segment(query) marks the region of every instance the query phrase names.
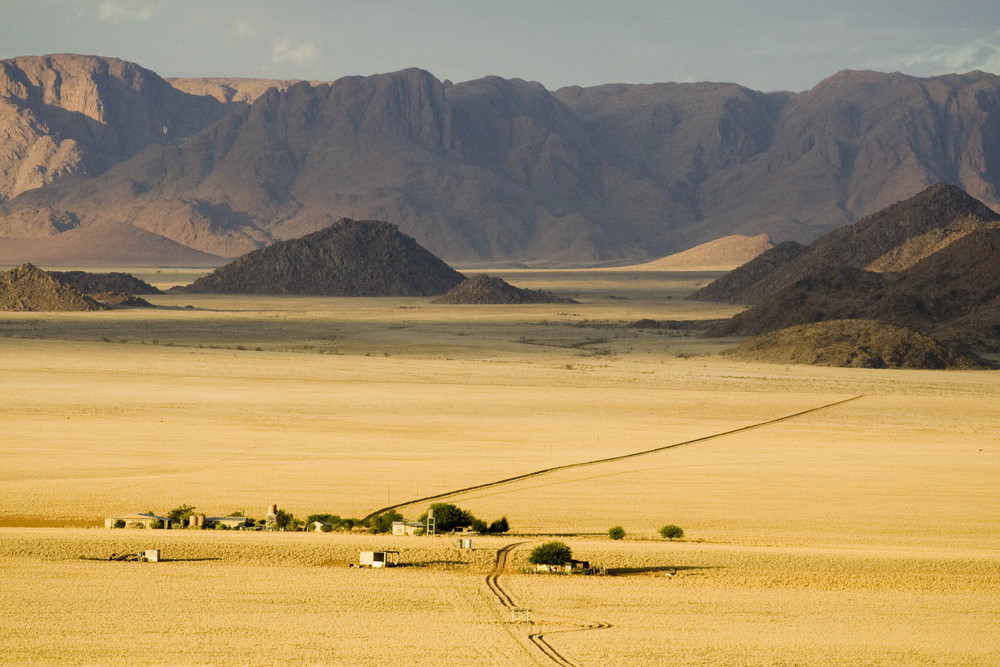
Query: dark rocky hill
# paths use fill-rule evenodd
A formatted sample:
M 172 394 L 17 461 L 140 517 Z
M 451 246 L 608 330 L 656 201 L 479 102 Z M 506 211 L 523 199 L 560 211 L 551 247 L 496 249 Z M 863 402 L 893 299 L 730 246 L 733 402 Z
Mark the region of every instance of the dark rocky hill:
M 823 268 L 759 301 L 750 308 L 713 328 L 711 333 L 717 335 L 756 335 L 801 324 L 844 319 L 870 319 L 909 328 L 930 336 L 961 351 L 992 352 L 1000 350 L 1000 272 L 995 271 L 1000 262 L 1000 229 L 983 229 L 968 234 L 898 274 L 880 274 L 844 266 Z
M 444 293 L 461 283 L 464 277 L 399 230 L 396 226 L 385 222 L 342 219 L 324 229 L 294 240 L 278 242 L 260 250 L 253 251 L 199 279 L 184 290 L 190 292 L 351 296 L 432 296 Z
M 91 311 L 106 310 L 107 307 L 53 277 L 46 272 L 29 263 L 0 273 L 0 311 Z
M 747 303 L 744 293 L 752 289 L 754 285 L 760 284 L 785 265 L 789 263 L 805 250 L 805 246 L 793 241 L 786 241 L 762 253 L 755 258 L 715 280 L 686 298 L 690 300 L 725 302 L 730 303 Z
M 897 272 L 922 259 L 925 253 L 939 250 L 947 245 L 942 239 L 948 229 L 963 229 L 962 234 L 952 234 L 946 238 L 952 242 L 971 230 L 996 227 L 1000 222 L 1000 215 L 953 185 L 939 183 L 910 198 L 892 205 L 853 224 L 838 229 L 818 239 L 804 249 L 789 246 L 781 250 L 775 248 L 688 297 L 693 300 L 715 300 L 733 303 L 756 303 L 824 267 L 841 266 L 862 269 L 878 264 L 881 258 L 891 255 L 896 259 L 891 265 Z M 937 239 L 937 243 L 919 245 L 923 252 L 914 248 L 914 239 L 926 239 L 930 236 Z M 911 251 L 902 255 L 897 251 L 908 246 Z
M 903 327 L 899 327 L 872 320 L 834 320 L 785 328 L 760 335 L 724 353 L 735 358 L 771 363 L 809 364 L 829 366 L 864 368 L 959 369 L 981 369 L 985 367 L 977 360 L 957 352 L 929 337 Z
M 434 301 L 434 303 L 449 304 L 534 304 L 557 303 L 577 303 L 572 299 L 558 296 L 543 290 L 534 290 L 519 288 L 511 285 L 502 279 L 484 274 L 478 274 L 461 282 L 447 293 Z
M 51 276 L 86 294 L 95 294 L 113 292 L 135 295 L 149 295 L 162 293 L 159 289 L 140 279 L 130 274 L 121 272 L 95 273 L 76 270 L 77 271 L 48 271 Z
M 8 93 L 0 89 L 0 118 L 12 119 L 7 166 L 8 196 L 21 193 L 0 207 L 0 257 L 7 243 L 55 244 L 64 235 L 96 225 L 131 225 L 208 256 L 231 257 L 323 228 L 334 217 L 390 219 L 434 253 L 450 261 L 562 265 L 649 260 L 734 234 L 807 242 L 941 181 L 953 182 L 991 206 L 1000 202 L 1000 137 L 995 120 L 1000 111 L 1000 77 L 982 72 L 926 78 L 871 72 L 841 72 L 803 93 L 763 93 L 728 83 L 615 85 L 549 91 L 536 83 L 492 77 L 452 85 L 418 69 L 319 84 L 279 82 L 247 104 L 220 100 L 252 99 L 267 83 L 211 84 L 201 96 L 185 94 L 138 66 L 95 57 L 82 70 L 87 113 L 70 106 L 64 93 L 62 106 L 30 102 L 71 90 L 67 55 L 28 65 L 6 60 Z M 103 248 L 111 264 L 114 253 L 135 254 L 141 243 L 137 235 L 127 244 Z M 76 246 L 64 243 L 58 249 L 69 264 Z M 162 244 L 157 251 L 166 255 L 178 249 Z

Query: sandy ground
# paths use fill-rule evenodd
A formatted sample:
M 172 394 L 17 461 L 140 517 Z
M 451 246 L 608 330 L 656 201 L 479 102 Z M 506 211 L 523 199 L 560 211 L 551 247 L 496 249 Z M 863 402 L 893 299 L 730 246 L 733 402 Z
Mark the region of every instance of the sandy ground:
M 514 598 L 553 619 L 566 615 L 611 623 L 611 629 L 554 634 L 551 641 L 575 664 L 995 664 L 1000 661 L 998 586 L 1000 543 L 1000 376 L 989 372 L 876 371 L 748 364 L 712 356 L 733 342 L 698 339 L 684 331 L 629 330 L 621 324 L 638 319 L 707 319 L 730 316 L 736 308 L 681 301 L 709 275 L 617 272 L 503 272 L 511 283 L 577 296 L 580 305 L 505 307 L 436 306 L 425 299 L 339 299 L 166 295 L 150 298 L 165 309 L 94 314 L 0 314 L 0 457 L 0 583 L 6 663 L 327 664 L 545 664 L 521 625 L 511 625 L 483 579 L 501 542 L 489 542 L 473 563 L 420 553 L 412 559 L 428 564 L 375 575 L 344 567 L 364 537 L 157 532 L 183 559 L 156 565 L 82 561 L 150 540 L 154 533 L 26 527 L 102 524 L 104 516 L 190 504 L 211 515 L 238 510 L 259 518 L 271 502 L 300 516 L 322 512 L 359 517 L 375 508 L 544 468 L 657 448 L 757 424 L 854 397 L 859 399 L 769 425 L 627 460 L 583 467 L 447 498 L 488 520 L 504 515 L 530 545 L 540 533 L 571 533 L 576 556 L 643 571 L 635 576 L 589 578 L 504 575 Z M 654 531 L 668 522 L 685 528 L 687 542 L 661 542 Z M 599 537 L 613 524 L 629 531 L 621 545 Z M 413 518 L 426 508 L 420 502 L 402 509 Z M 178 276 L 159 274 L 161 287 Z

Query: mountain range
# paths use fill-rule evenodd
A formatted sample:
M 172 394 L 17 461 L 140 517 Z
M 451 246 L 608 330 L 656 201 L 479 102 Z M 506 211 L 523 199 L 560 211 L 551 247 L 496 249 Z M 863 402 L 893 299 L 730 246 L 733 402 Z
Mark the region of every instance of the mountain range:
M 803 93 L 762 92 L 727 83 L 616 84 L 548 90 L 536 83 L 492 77 L 454 84 L 417 69 L 323 83 L 234 79 L 165 79 L 139 65 L 97 56 L 55 55 L 0 60 L 0 263 L 97 264 L 217 264 L 277 241 L 300 237 L 342 217 L 389 220 L 433 253 L 454 264 L 592 265 L 603 262 L 646 261 L 734 234 L 805 243 L 942 181 L 956 184 L 992 208 L 1000 200 L 1000 77 L 982 72 L 925 78 L 863 71 L 842 71 Z

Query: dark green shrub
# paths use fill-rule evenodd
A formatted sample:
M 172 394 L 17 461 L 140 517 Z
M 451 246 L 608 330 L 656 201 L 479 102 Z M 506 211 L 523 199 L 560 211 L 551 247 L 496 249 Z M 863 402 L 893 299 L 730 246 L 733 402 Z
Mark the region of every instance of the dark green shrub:
M 123 529 L 127 526 L 125 521 L 121 519 L 117 519 L 114 524 L 114 528 Z
M 610 539 L 615 540 L 620 540 L 624 538 L 627 532 L 620 526 L 614 526 L 608 530 L 608 534 Z
M 665 539 L 675 539 L 683 537 L 684 532 L 680 527 L 670 524 L 672 525 L 666 525 L 659 529 L 659 534 Z
M 157 519 L 151 522 L 151 528 L 154 529 L 162 529 L 166 526 L 165 525 L 164 521 Z
M 472 530 L 481 534 L 486 534 L 488 531 L 488 526 L 485 521 L 478 519 L 474 519 L 469 523 L 471 530 Z
M 509 531 L 509 526 L 506 517 L 502 517 L 502 518 L 492 522 L 487 529 L 490 534 L 496 534 L 505 533 Z
M 293 514 L 279 509 L 275 517 L 275 525 L 278 530 L 291 531 L 297 531 L 302 522 L 295 518 Z
M 395 510 L 390 510 L 371 519 L 370 524 L 372 531 L 376 533 L 386 533 L 391 532 L 393 522 L 399 521 L 403 521 L 403 516 Z
M 561 541 L 551 541 L 538 546 L 534 548 L 528 558 L 528 562 L 533 564 L 556 565 L 564 564 L 572 558 L 572 553 L 570 547 Z

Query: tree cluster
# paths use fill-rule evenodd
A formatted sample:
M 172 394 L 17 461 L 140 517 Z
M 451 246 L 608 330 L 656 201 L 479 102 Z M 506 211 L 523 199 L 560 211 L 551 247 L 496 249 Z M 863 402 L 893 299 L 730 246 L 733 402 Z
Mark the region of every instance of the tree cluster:
M 501 534 L 509 531 L 509 524 L 505 516 L 488 524 L 484 521 L 477 518 L 470 512 L 448 503 L 434 503 L 429 508 L 434 511 L 435 526 L 436 532 L 451 532 L 458 528 L 468 527 L 472 530 L 481 534 Z M 428 514 L 424 513 L 419 520 L 426 524 Z

